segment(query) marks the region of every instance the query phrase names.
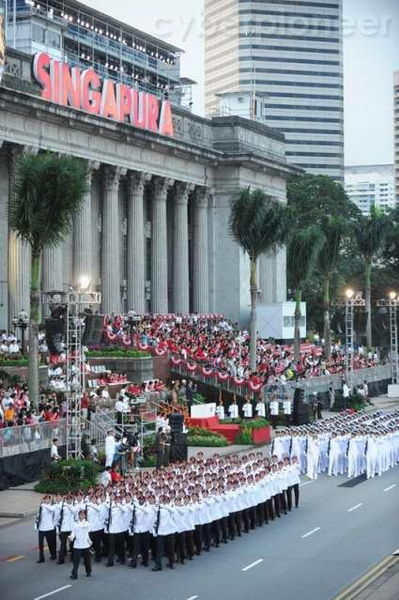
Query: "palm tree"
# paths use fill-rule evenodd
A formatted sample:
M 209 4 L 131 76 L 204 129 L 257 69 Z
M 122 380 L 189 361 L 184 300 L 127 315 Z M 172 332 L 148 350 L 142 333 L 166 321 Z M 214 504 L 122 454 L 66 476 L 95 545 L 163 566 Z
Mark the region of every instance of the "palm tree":
M 323 219 L 321 228 L 324 235 L 324 242 L 322 250 L 319 254 L 318 263 L 318 267 L 323 279 L 323 300 L 324 322 L 324 336 L 325 344 L 324 346 L 326 359 L 329 360 L 331 355 L 331 336 L 330 313 L 330 295 L 331 281 L 333 276 L 336 271 L 342 242 L 344 234 L 347 228 L 346 221 L 343 216 L 330 216 Z
M 17 236 L 31 245 L 31 271 L 28 382 L 30 401 L 37 401 L 39 391 L 38 360 L 38 332 L 40 313 L 41 258 L 44 247 L 57 247 L 68 235 L 72 226 L 72 218 L 79 212 L 84 196 L 87 191 L 87 178 L 88 172 L 86 162 L 73 157 L 58 155 L 46 152 L 37 155 L 29 153 L 22 155 L 17 162 L 14 193 L 10 201 L 9 216 L 10 227 L 17 232 Z
M 300 325 L 302 296 L 303 290 L 310 277 L 312 274 L 324 242 L 324 237 L 322 232 L 318 226 L 311 225 L 304 228 L 293 228 L 290 234 L 287 252 L 287 265 L 291 275 L 291 283 L 295 292 L 295 304 L 294 347 L 294 359 L 297 363 L 300 359 Z
M 231 202 L 231 210 L 229 222 L 230 233 L 233 238 L 249 256 L 250 264 L 250 283 L 251 305 L 250 332 L 250 367 L 252 371 L 256 371 L 257 319 L 257 263 L 260 255 L 277 248 L 284 242 L 287 231 L 287 210 L 285 206 L 260 190 L 253 190 L 249 188 L 242 190 Z
M 364 262 L 365 276 L 365 295 L 367 318 L 366 330 L 367 346 L 372 347 L 372 326 L 371 303 L 371 277 L 373 264 L 382 252 L 391 227 L 391 222 L 387 215 L 382 212 L 380 208 L 372 207 L 368 217 L 360 216 L 354 224 L 354 236 L 359 253 Z

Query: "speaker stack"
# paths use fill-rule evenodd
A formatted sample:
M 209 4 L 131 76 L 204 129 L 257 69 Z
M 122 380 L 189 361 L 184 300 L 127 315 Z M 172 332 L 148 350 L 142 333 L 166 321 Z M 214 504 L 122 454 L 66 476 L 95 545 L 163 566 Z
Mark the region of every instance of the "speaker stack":
M 103 323 L 104 317 L 101 315 L 87 315 L 85 318 L 85 327 L 84 332 L 82 338 L 82 344 L 85 346 L 91 346 L 98 345 L 102 342 L 103 328 Z
M 310 421 L 309 409 L 309 405 L 305 401 L 305 394 L 303 388 L 296 388 L 294 393 L 293 410 L 293 425 L 299 425 L 308 424 Z
M 183 433 L 184 418 L 182 413 L 173 413 L 169 415 L 169 425 L 171 429 L 171 436 L 170 459 L 170 463 L 186 461 L 188 457 L 187 438 L 187 434 Z
M 61 354 L 63 350 L 62 343 L 65 331 L 65 321 L 60 318 L 54 318 L 50 317 L 45 319 L 45 331 L 46 343 L 48 347 L 49 353 L 52 355 L 57 354 Z

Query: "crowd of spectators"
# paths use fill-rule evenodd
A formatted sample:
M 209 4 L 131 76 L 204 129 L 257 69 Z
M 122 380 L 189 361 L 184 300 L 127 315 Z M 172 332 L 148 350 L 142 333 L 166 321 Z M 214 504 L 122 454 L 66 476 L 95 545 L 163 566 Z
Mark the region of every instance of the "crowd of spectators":
M 344 374 L 346 363 L 345 347 L 340 343 L 332 344 L 330 360 L 326 361 L 323 346 L 314 344 L 303 344 L 301 348 L 301 359 L 295 362 L 293 346 L 277 344 L 270 340 L 259 338 L 257 342 L 257 364 L 256 371 L 252 372 L 249 366 L 249 333 L 245 330 L 240 330 L 237 323 L 230 322 L 220 316 L 211 315 L 203 316 L 196 315 L 184 316 L 179 315 L 155 316 L 146 316 L 134 324 L 133 331 L 129 327 L 127 319 L 120 315 L 111 315 L 105 321 L 105 340 L 124 339 L 129 328 L 133 342 L 139 348 L 155 348 L 160 352 L 164 351 L 188 363 L 196 363 L 240 379 L 249 379 L 256 380 L 263 384 L 289 381 L 326 375 Z M 353 356 L 354 369 L 374 367 L 379 364 L 378 354 L 359 346 Z

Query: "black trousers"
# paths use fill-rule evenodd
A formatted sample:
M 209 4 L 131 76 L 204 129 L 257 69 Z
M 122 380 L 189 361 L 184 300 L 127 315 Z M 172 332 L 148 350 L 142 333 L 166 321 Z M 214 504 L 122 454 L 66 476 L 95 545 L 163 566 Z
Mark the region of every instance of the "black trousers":
M 125 542 L 126 532 L 120 532 L 118 533 L 112 533 L 108 534 L 108 565 L 113 565 L 115 552 L 116 553 L 121 563 L 124 564 L 126 560 L 125 546 Z
M 72 575 L 77 577 L 78 569 L 81 557 L 83 557 L 84 564 L 85 566 L 86 574 L 90 574 L 91 570 L 90 553 L 89 548 L 82 549 L 78 549 L 74 548 L 73 551 L 73 562 Z
M 48 547 L 51 559 L 54 560 L 56 559 L 56 529 L 51 529 L 53 530 L 41 531 L 39 530 L 38 534 L 39 556 L 39 561 L 44 561 L 44 540 L 46 540 Z
M 294 491 L 295 507 L 298 508 L 299 504 L 299 494 L 300 496 L 299 488 L 299 484 L 295 484 L 292 486 Z
M 67 546 L 68 536 L 69 536 L 71 532 L 65 532 L 63 531 L 58 534 L 60 545 L 58 563 L 60 564 L 64 563 L 66 554 L 67 554 Z
M 156 567 L 162 570 L 162 558 L 164 551 L 168 558 L 168 564 L 173 566 L 175 557 L 174 554 L 174 542 L 175 534 L 169 534 L 171 535 L 160 536 L 156 536 L 155 541 L 155 556 L 154 558 Z
M 145 567 L 148 565 L 150 545 L 150 532 L 143 532 L 141 533 L 135 533 L 132 539 L 132 544 L 131 565 L 136 567 L 137 561 L 137 557 L 141 552 L 142 559 L 142 563 Z
M 93 548 L 95 552 L 95 560 L 96 562 L 100 562 L 102 558 L 102 546 L 101 539 L 102 541 L 103 530 L 96 530 L 98 531 L 93 531 L 89 534 L 93 544 Z

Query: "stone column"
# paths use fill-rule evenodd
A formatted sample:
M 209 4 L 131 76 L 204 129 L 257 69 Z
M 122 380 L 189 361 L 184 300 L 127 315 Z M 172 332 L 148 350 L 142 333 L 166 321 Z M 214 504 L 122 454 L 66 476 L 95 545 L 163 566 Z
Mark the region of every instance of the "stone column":
M 141 172 L 128 172 L 128 189 L 127 193 L 128 211 L 127 257 L 128 264 L 127 269 L 127 294 L 128 310 L 133 310 L 140 314 L 145 313 L 145 252 L 144 207 L 144 194 L 145 184 L 152 176 Z
M 209 278 L 208 255 L 208 197 L 209 191 L 205 188 L 201 187 L 197 187 L 195 191 L 193 200 L 194 212 L 193 222 L 194 226 L 193 233 L 193 311 L 201 314 L 208 313 L 209 309 Z
M 64 291 L 64 283 L 68 284 L 70 282 L 63 282 L 63 275 L 64 271 L 63 264 L 63 260 L 62 243 L 56 247 L 45 247 L 43 251 L 42 260 L 42 291 L 46 292 L 53 291 Z
M 168 262 L 167 249 L 167 228 L 166 205 L 168 189 L 175 181 L 160 177 L 154 177 L 153 181 L 152 200 L 152 257 L 151 280 L 151 305 L 153 313 L 167 314 L 168 310 L 168 271 L 167 266 Z
M 174 203 L 174 229 L 173 252 L 173 308 L 174 312 L 178 313 L 189 314 L 189 262 L 188 239 L 188 200 L 189 194 L 193 187 L 189 184 L 177 181 L 176 185 Z
M 13 330 L 12 320 L 22 308 L 29 313 L 30 307 L 30 272 L 31 252 L 29 244 L 21 240 L 17 235 L 15 231 L 10 230 L 8 238 L 8 314 L 9 328 Z M 13 194 L 16 162 L 22 151 L 32 151 L 32 148 L 25 148 L 22 146 L 13 146 L 8 153 L 9 197 Z
M 74 281 L 72 283 L 76 285 L 82 275 L 88 276 L 93 284 L 92 269 L 93 252 L 92 241 L 92 208 L 91 204 L 92 182 L 94 171 L 99 168 L 99 163 L 91 162 L 90 160 L 88 167 L 88 182 L 87 180 L 88 189 L 83 202 L 81 212 L 75 219 L 73 233 L 73 277 Z
M 262 304 L 271 304 L 276 302 L 275 289 L 275 280 L 274 282 L 276 266 L 276 254 L 273 250 L 260 256 L 258 265 L 259 277 L 259 287 L 262 292 L 261 300 Z
M 119 245 L 121 236 L 118 205 L 119 207 L 118 198 L 120 178 L 126 174 L 126 170 L 112 166 L 106 166 L 104 170 L 104 177 L 102 223 L 102 261 L 101 276 L 102 308 L 103 312 L 107 314 L 114 312 L 118 313 L 121 309 L 121 278 Z

